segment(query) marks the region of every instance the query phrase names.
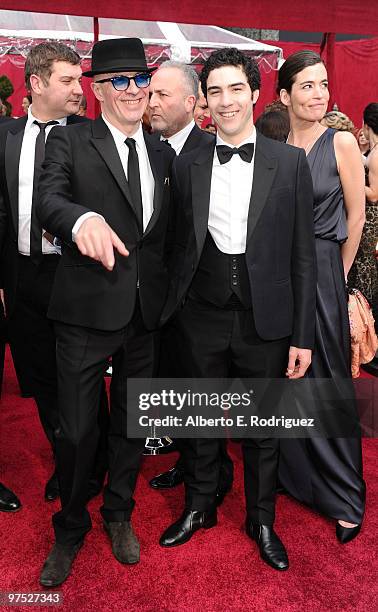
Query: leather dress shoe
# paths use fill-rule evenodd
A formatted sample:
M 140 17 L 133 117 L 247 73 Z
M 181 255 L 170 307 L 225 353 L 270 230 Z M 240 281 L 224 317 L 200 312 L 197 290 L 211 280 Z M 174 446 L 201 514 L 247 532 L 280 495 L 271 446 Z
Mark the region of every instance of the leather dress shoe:
M 140 558 L 140 547 L 139 542 L 134 532 L 130 521 L 116 522 L 108 522 L 104 520 L 103 522 L 104 528 L 111 540 L 112 544 L 112 551 L 116 559 L 123 564 L 135 564 L 139 562 Z
M 165 531 L 162 535 L 159 542 L 161 546 L 168 547 L 178 546 L 185 543 L 190 540 L 194 533 L 201 528 L 208 529 L 217 525 L 217 514 L 216 509 L 210 512 L 206 512 L 194 510 L 185 510 L 179 520 L 174 523 L 169 527 Z
M 52 501 L 56 500 L 59 496 L 59 484 L 57 474 L 55 470 L 54 472 L 50 478 L 47 482 L 45 488 L 44 496 L 46 501 Z
M 77 554 L 83 543 L 83 539 L 80 542 L 74 545 L 63 545 L 59 543 L 55 543 L 43 566 L 40 578 L 40 584 L 46 587 L 55 587 L 61 585 L 67 578 L 70 575 L 72 564 Z
M 285 548 L 272 526 L 260 524 L 253 524 L 248 522 L 246 528 L 247 535 L 252 539 L 255 540 L 259 548 L 261 558 L 269 565 L 275 569 L 280 571 L 287 570 L 289 566 L 289 562 Z
M 361 528 L 361 524 L 355 526 L 350 528 L 344 527 L 338 522 L 336 524 L 336 537 L 340 543 L 345 544 L 353 540 L 360 532 Z
M 160 474 L 157 476 L 151 479 L 149 483 L 152 488 L 159 489 L 167 489 L 172 488 L 181 484 L 184 480 L 184 472 L 179 468 L 175 466 L 169 470 Z
M 21 503 L 17 496 L 9 489 L 4 485 L 0 482 L 0 511 L 5 512 L 17 512 L 21 507 Z

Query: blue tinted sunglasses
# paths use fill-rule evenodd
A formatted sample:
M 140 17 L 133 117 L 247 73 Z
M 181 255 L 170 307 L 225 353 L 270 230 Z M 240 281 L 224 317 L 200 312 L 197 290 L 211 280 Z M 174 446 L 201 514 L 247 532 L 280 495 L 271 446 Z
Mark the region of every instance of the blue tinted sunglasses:
M 118 91 L 123 91 L 127 90 L 129 86 L 131 81 L 133 80 L 138 88 L 145 88 L 149 86 L 151 79 L 151 73 L 142 73 L 136 75 L 133 77 L 124 76 L 122 75 L 104 79 L 96 81 L 99 83 L 111 82 L 113 87 Z

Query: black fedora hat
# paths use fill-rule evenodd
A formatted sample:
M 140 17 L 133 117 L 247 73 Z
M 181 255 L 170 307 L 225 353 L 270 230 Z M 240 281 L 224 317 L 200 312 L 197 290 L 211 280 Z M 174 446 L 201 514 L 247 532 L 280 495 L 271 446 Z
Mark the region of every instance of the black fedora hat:
M 138 38 L 121 38 L 104 40 L 95 43 L 92 50 L 92 69 L 82 74 L 89 77 L 99 74 L 128 71 L 152 72 L 154 68 L 148 68 L 142 41 Z

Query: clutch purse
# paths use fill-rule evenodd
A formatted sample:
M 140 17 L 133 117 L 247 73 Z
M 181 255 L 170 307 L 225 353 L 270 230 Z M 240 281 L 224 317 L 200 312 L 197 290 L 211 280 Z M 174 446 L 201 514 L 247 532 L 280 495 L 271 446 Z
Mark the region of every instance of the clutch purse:
M 349 289 L 348 310 L 350 326 L 351 344 L 351 371 L 353 379 L 359 377 L 359 365 L 370 362 L 374 357 L 378 347 L 378 340 L 374 326 L 374 318 L 369 303 L 360 291 L 356 289 Z

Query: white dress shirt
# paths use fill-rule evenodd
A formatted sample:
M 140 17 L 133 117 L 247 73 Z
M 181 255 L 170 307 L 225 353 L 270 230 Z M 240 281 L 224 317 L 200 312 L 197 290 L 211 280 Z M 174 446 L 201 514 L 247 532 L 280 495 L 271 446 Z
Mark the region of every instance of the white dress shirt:
M 34 170 L 35 146 L 37 137 L 40 132 L 40 128 L 33 121 L 44 123 L 32 114 L 32 104 L 28 110 L 28 116 L 22 143 L 19 164 L 19 175 L 18 198 L 19 211 L 18 230 L 18 250 L 20 254 L 30 256 L 30 242 L 31 220 L 33 190 Z M 57 254 L 61 251 L 42 236 L 43 231 L 41 232 L 42 254 Z M 64 117 L 56 120 L 61 126 L 65 126 L 68 118 Z M 46 138 L 52 128 L 57 126 L 51 125 L 46 128 L 45 132 Z
M 153 213 L 153 203 L 155 183 L 149 160 L 148 154 L 143 134 L 142 122 L 136 133 L 129 138 L 135 139 L 139 164 L 143 214 L 143 230 L 145 230 Z M 125 142 L 127 136 L 117 128 L 115 127 L 102 115 L 103 120 L 109 129 L 114 140 L 124 172 L 127 179 L 129 149 Z M 74 225 L 72 231 L 73 242 L 83 222 L 88 218 L 94 216 L 105 218 L 92 211 L 81 215 Z
M 251 163 L 243 161 L 239 155 L 233 155 L 230 161 L 224 164 L 220 164 L 215 148 L 211 182 L 208 228 L 219 250 L 228 254 L 237 254 L 244 253 L 246 249 L 247 227 L 249 207 L 253 181 L 255 151 Z M 256 148 L 256 131 L 254 127 L 250 137 L 240 142 L 238 146 L 253 142 Z M 216 145 L 234 146 L 222 140 L 218 135 Z
M 194 127 L 195 123 L 193 119 L 190 123 L 181 130 L 172 136 L 167 138 L 161 135 L 161 140 L 167 140 L 176 153 L 176 156 L 180 154 L 184 146 L 189 135 Z

